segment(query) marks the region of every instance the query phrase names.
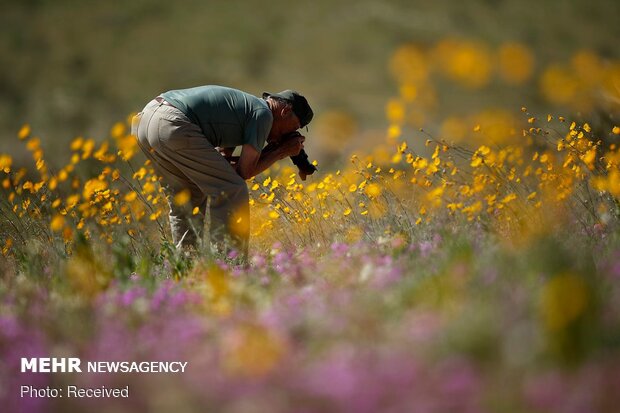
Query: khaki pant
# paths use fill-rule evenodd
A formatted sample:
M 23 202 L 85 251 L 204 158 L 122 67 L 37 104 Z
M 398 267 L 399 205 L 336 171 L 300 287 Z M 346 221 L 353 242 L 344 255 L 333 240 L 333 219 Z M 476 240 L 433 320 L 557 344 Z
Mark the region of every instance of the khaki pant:
M 147 158 L 151 160 L 157 174 L 162 178 L 161 183 L 167 196 L 170 208 L 169 218 L 173 241 L 178 246 L 196 246 L 202 239 L 206 209 L 209 208 L 211 241 L 221 251 L 227 251 L 231 245 L 243 257 L 247 257 L 249 233 L 249 197 L 246 183 L 208 140 L 198 125 L 191 122 L 180 110 L 153 100 L 134 119 L 132 125 L 132 134 L 137 137 L 139 145 Z M 191 200 L 185 205 L 177 205 L 174 201 L 174 196 L 185 190 L 189 190 Z M 194 207 L 198 207 L 198 214 L 193 213 Z

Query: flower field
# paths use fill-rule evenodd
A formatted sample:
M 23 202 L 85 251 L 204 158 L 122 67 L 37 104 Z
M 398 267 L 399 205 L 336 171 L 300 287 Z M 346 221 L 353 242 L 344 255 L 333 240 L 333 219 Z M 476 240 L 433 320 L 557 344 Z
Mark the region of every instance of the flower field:
M 523 45 L 511 43 L 494 49 L 478 43 L 449 39 L 425 48 L 408 43 L 395 51 L 388 65 L 399 92 L 385 104 L 385 133 L 366 150 L 354 150 L 303 182 L 286 161 L 248 182 L 252 211 L 250 266 L 235 266 L 235 256 L 217 257 L 205 245 L 193 260 L 172 247 L 166 219 L 168 202 L 187 203 L 189 194 L 166 200 L 151 166 L 143 160 L 127 122 L 115 123 L 108 139 L 75 138 L 61 159 L 46 159 L 45 149 L 54 144 L 36 136 L 36 125 L 24 125 L 14 138 L 32 157 L 18 162 L 10 153 L 0 154 L 0 270 L 0 400 L 9 412 L 137 412 L 616 412 L 620 397 L 620 64 L 585 50 L 568 61 L 537 69 L 535 56 Z M 95 361 L 188 361 L 184 374 L 128 373 L 21 373 L 22 357 L 74 357 Z M 474 97 L 491 87 L 528 87 L 537 90 L 536 109 L 493 106 L 478 112 L 453 114 L 440 109 L 446 84 Z M 19 386 L 60 387 L 71 384 L 86 387 L 130 387 L 128 399 L 20 397 Z M 336 116 L 334 128 L 347 121 Z

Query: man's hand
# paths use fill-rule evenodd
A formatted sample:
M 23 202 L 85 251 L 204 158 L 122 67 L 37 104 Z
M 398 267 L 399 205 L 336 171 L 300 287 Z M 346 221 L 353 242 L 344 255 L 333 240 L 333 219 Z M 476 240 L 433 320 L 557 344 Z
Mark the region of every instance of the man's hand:
M 286 153 L 293 153 L 290 157 L 294 164 L 297 166 L 300 178 L 305 181 L 308 175 L 312 175 L 318 168 L 309 162 L 308 157 L 304 150 L 305 137 L 295 131 L 283 136 L 281 141 L 277 144 L 271 143 L 265 149 L 273 151 L 283 152 L 286 158 Z M 300 149 L 295 155 L 294 151 L 288 152 L 288 150 L 285 146 L 287 145 L 295 146 L 295 143 L 299 144 L 295 150 Z M 280 148 L 284 147 L 284 149 Z
M 277 145 L 277 149 L 280 153 L 281 159 L 292 156 L 298 155 L 304 147 L 305 137 L 301 135 L 297 135 L 295 136 L 287 137 Z
M 238 162 L 234 165 L 237 172 L 240 176 L 246 180 L 262 172 L 276 162 L 285 158 L 298 155 L 303 150 L 304 146 L 305 137 L 301 135 L 294 135 L 286 138 L 277 144 L 273 143 L 269 144 L 259 152 L 251 144 L 244 144 Z M 300 176 L 303 180 L 316 169 L 314 166 L 312 171 L 300 170 Z

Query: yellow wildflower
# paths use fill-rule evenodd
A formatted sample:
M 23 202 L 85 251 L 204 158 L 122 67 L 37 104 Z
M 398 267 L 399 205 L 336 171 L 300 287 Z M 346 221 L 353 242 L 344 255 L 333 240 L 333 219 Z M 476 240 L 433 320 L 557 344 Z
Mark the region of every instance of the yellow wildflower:
M 77 137 L 71 142 L 70 147 L 72 151 L 78 151 L 82 146 L 84 142 L 84 139 L 81 137 Z
M 474 155 L 470 164 L 470 166 L 475 168 L 481 165 L 483 160 L 482 159 L 481 157 Z
M 511 84 L 522 84 L 530 78 L 533 72 L 534 66 L 534 57 L 531 51 L 524 45 L 517 43 L 506 43 L 500 47 L 498 52 L 499 62 L 499 72 L 503 80 Z
M 189 190 L 185 189 L 176 194 L 173 199 L 174 204 L 178 206 L 181 206 L 185 205 L 189 202 L 191 198 L 191 194 Z
M 11 169 L 12 161 L 12 159 L 10 155 L 4 154 L 0 154 L 0 170 L 4 171 L 5 173 L 9 173 Z
M 375 198 L 380 195 L 382 191 L 380 186 L 374 183 L 370 183 L 372 184 L 367 185 L 365 189 L 365 194 L 371 198 Z
M 82 196 L 83 194 L 84 199 L 89 199 L 97 192 L 105 190 L 108 186 L 107 182 L 99 180 L 98 178 L 93 178 L 84 183 L 83 191 Z
M 135 179 L 142 180 L 146 174 L 147 172 L 145 168 L 143 167 L 141 167 L 138 171 L 133 174 L 133 179 Z
M 51 230 L 55 232 L 59 232 L 64 227 L 65 219 L 62 215 L 58 214 L 56 214 L 52 219 L 50 225 Z
M 2 248 L 2 253 L 5 257 L 6 256 L 13 245 L 13 241 L 11 238 L 7 238 L 5 242 L 5 244 Z
M 500 202 L 504 204 L 506 204 L 516 199 L 517 197 L 518 196 L 514 193 L 509 193 L 511 194 L 506 195 Z
M 395 99 L 391 99 L 386 105 L 386 109 L 385 110 L 387 118 L 389 122 L 399 124 L 404 120 L 405 116 L 405 108 L 404 103 L 400 101 Z
M 24 140 L 25 139 L 29 136 L 31 132 L 31 128 L 28 124 L 24 124 L 20 129 L 18 133 L 18 137 L 20 140 Z

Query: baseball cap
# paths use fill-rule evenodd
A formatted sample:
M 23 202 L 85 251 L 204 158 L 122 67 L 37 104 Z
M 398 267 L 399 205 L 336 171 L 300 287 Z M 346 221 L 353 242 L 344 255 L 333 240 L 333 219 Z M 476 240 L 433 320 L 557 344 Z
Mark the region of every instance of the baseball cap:
M 283 99 L 291 103 L 293 111 L 300 121 L 301 127 L 306 126 L 313 119 L 313 112 L 305 97 L 296 91 L 288 89 L 281 92 L 273 94 L 272 93 L 264 92 L 262 96 L 264 98 L 273 97 Z

